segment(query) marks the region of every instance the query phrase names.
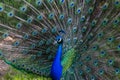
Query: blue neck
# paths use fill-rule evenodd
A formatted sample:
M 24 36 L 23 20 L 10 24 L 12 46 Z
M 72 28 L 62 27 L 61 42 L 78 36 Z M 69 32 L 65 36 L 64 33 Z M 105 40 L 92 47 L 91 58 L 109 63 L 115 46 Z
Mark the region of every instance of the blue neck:
M 57 53 L 54 61 L 61 61 L 62 51 L 62 44 L 59 44 Z
M 60 79 L 62 75 L 62 67 L 61 63 L 62 49 L 62 44 L 59 44 L 57 52 L 54 60 L 52 65 L 51 72 L 51 76 L 53 80 L 60 80 Z

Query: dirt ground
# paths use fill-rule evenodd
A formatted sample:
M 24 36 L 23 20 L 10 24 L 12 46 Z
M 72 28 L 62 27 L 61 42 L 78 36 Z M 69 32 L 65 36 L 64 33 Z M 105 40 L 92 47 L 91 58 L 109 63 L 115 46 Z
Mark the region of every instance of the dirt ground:
M 9 66 L 2 60 L 0 60 L 0 77 L 1 77 L 6 73 L 9 68 Z

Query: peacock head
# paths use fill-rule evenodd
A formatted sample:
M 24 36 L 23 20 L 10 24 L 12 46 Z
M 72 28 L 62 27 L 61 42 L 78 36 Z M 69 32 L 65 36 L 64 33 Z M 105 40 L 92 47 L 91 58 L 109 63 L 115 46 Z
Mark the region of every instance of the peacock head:
M 57 35 L 56 40 L 58 44 L 62 44 L 63 42 L 63 40 L 61 36 L 58 36 Z
M 63 35 L 66 34 L 64 30 L 60 30 L 59 33 L 59 34 L 56 38 L 57 43 L 59 44 L 63 44 Z

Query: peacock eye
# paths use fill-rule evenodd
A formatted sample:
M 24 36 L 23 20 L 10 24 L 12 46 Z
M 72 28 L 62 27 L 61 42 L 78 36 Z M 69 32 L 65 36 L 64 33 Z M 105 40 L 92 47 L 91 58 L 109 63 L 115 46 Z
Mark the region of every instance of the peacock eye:
M 119 74 L 120 73 L 120 69 L 116 68 L 115 70 L 115 74 Z
M 54 13 L 50 13 L 48 16 L 49 19 L 53 19 L 54 17 Z
M 82 69 L 81 71 L 80 69 L 80 75 L 84 74 L 83 73 Z
M 86 70 L 86 71 L 88 74 L 91 70 L 91 68 L 87 67 Z
M 1 50 L 0 53 L 0 58 L 3 56 L 3 52 Z
M 22 54 L 26 54 L 30 51 L 28 49 L 24 49 L 22 52 Z
M 22 67 L 25 67 L 24 63 L 23 65 L 22 63 Z
M 99 72 L 100 75 L 104 74 L 104 70 L 102 69 L 100 69 Z
M 60 14 L 59 17 L 60 20 L 63 20 L 64 18 L 64 14 Z
M 48 0 L 48 3 L 51 3 L 55 0 Z
M 13 17 L 14 15 L 13 11 L 9 12 L 7 14 L 8 17 Z
M 85 16 L 81 16 L 80 21 L 83 22 L 85 21 Z
M 105 3 L 102 7 L 103 10 L 106 10 L 108 7 L 108 3 Z
M 74 2 L 70 2 L 69 5 L 70 9 L 71 8 L 75 6 L 75 3 Z
M 28 71 L 31 69 L 27 68 L 25 69 Z
M 22 25 L 21 23 L 17 23 L 16 28 L 19 29 L 23 26 Z
M 25 12 L 27 10 L 27 6 L 23 5 L 24 6 L 20 7 L 20 11 L 23 12 Z
M 43 20 L 43 16 L 42 15 L 38 15 L 37 18 L 39 20 Z
M 96 80 L 95 76 L 91 76 L 91 80 Z
M 43 1 L 41 0 L 36 0 L 36 5 L 38 6 L 42 5 Z
M 61 37 L 57 37 L 57 43 L 59 44 L 63 42 L 63 39 Z
M 93 7 L 91 7 L 88 9 L 88 13 L 91 14 L 93 11 Z
M 64 0 L 59 0 L 59 3 L 62 4 L 66 1 Z
M 81 8 L 78 8 L 76 12 L 78 14 L 82 13 L 81 12 Z
M 4 33 L 2 36 L 3 39 L 4 37 L 4 39 L 10 35 L 8 33 Z
M 60 37 L 57 41 L 57 42 L 61 42 L 62 40 Z
M 12 60 L 13 63 L 17 62 L 15 61 L 17 60 Z
M 120 1 L 119 0 L 115 0 L 115 6 L 118 6 L 120 3 Z
M 31 18 L 30 16 L 27 20 L 27 23 L 30 24 L 33 20 L 32 16 Z
M 67 20 L 67 24 L 71 24 L 72 22 L 72 18 L 70 18 Z
M 2 5 L 0 5 L 0 11 L 1 13 L 4 9 Z

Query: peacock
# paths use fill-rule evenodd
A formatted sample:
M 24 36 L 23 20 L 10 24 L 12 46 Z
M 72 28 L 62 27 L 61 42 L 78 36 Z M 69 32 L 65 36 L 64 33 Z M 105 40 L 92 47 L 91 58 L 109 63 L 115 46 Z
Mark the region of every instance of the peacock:
M 49 78 L 53 80 L 120 80 L 120 0 L 0 0 L 0 59 L 4 60 L 4 62 L 15 68 L 19 70 L 23 70 L 26 72 L 35 74 Z

